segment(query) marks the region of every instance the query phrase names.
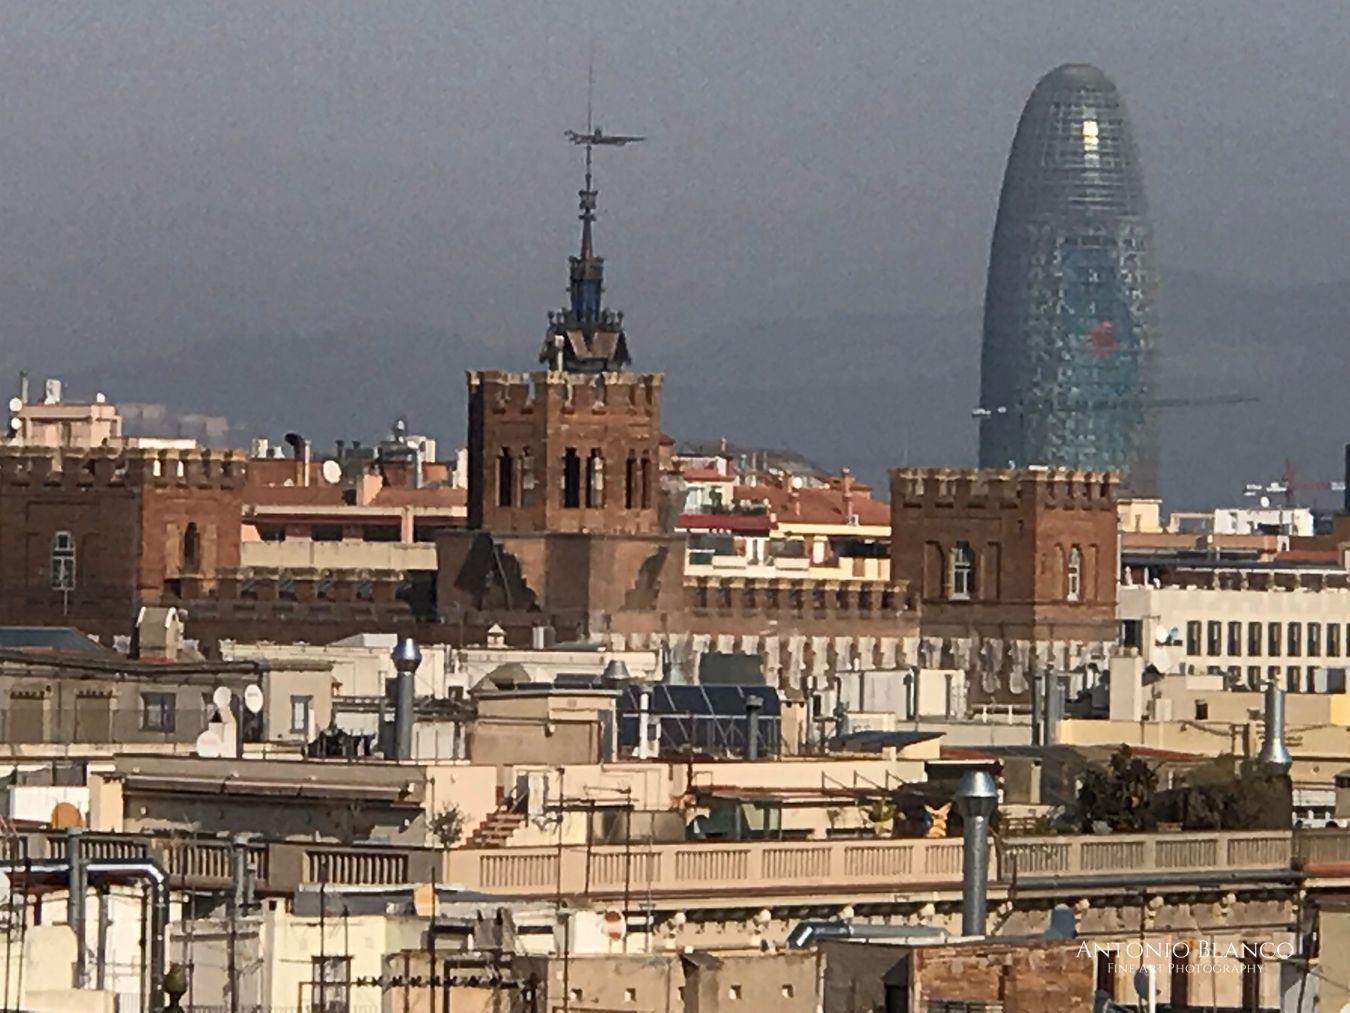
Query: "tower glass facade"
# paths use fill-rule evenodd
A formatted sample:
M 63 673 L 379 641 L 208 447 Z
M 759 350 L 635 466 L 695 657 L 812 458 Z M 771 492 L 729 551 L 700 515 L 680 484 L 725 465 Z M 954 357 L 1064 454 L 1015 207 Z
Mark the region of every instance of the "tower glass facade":
M 1121 94 L 1102 71 L 1087 65 L 1064 65 L 1040 79 L 1021 115 L 1004 178 L 989 264 L 982 351 L 980 461 L 983 467 L 1042 465 L 1121 472 L 1125 489 L 1137 495 L 1157 495 L 1157 439 L 1153 408 L 1158 338 L 1158 272 L 1139 159 Z

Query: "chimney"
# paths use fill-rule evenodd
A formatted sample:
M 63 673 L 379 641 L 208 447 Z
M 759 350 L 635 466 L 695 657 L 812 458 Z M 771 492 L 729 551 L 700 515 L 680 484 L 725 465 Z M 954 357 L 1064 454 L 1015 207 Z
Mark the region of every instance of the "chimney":
M 296 485 L 305 487 L 309 485 L 310 448 L 307 440 L 297 433 L 291 432 L 285 435 L 284 442 L 292 448 L 293 456 L 297 463 Z
M 757 694 L 751 694 L 746 697 L 747 727 L 747 744 L 746 759 L 753 761 L 759 759 L 759 736 L 760 716 L 764 702 L 762 697 Z
M 841 470 L 841 485 L 843 501 L 843 510 L 846 522 L 851 521 L 854 516 L 853 505 L 853 479 L 849 469 L 845 468 Z
M 991 775 L 985 770 L 970 770 L 963 775 L 954 801 L 964 823 L 962 882 L 962 935 L 968 937 L 982 937 L 986 935 L 989 823 L 998 805 L 998 791 Z
M 639 691 L 637 750 L 637 759 L 650 759 L 648 743 L 651 693 L 650 687 L 643 685 Z
M 1285 709 L 1284 691 L 1279 685 L 1276 679 L 1272 677 L 1267 686 L 1265 698 L 1264 735 L 1258 758 L 1261 762 L 1278 768 L 1282 772 L 1287 772 L 1292 764 L 1292 757 L 1285 743 Z
M 414 675 L 422 659 L 421 653 L 416 641 L 408 637 L 400 637 L 391 655 L 397 674 L 395 679 L 394 714 L 393 759 L 412 760 L 415 698 Z

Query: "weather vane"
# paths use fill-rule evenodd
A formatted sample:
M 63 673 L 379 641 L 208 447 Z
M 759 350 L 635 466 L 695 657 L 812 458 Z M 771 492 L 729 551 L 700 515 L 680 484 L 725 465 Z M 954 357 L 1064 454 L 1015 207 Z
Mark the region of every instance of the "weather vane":
M 590 34 L 588 61 L 588 79 L 585 132 L 566 130 L 565 135 L 570 142 L 585 147 L 585 188 L 583 199 L 588 195 L 590 207 L 583 207 L 584 211 L 594 212 L 594 193 L 592 189 L 592 151 L 595 146 L 607 146 L 620 147 L 645 140 L 645 136 L 631 135 L 606 135 L 599 126 L 593 125 L 594 65 L 594 31 L 592 26 Z

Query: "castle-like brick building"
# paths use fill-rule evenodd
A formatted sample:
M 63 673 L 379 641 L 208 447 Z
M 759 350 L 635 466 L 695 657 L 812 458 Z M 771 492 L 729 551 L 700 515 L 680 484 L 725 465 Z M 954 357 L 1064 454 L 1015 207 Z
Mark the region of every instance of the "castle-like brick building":
M 435 571 L 262 569 L 241 566 L 241 535 L 250 480 L 244 456 L 220 451 L 0 448 L 0 623 L 60 623 L 106 637 L 128 633 L 142 605 L 176 605 L 187 613 L 187 631 L 208 649 L 220 639 L 326 642 L 362 631 L 399 631 L 442 642 L 479 639 L 494 624 L 519 644 L 544 626 L 561 639 L 591 637 L 619 647 L 661 647 L 688 667 L 708 651 L 759 654 L 767 676 L 789 688 L 839 669 L 919 665 L 972 672 L 967 701 L 1023 700 L 1032 670 L 1050 665 L 1063 669 L 1095 663 L 1113 643 L 1117 557 L 1116 478 L 1111 475 L 1038 469 L 973 471 L 898 468 L 891 475 L 891 550 L 888 576 L 840 571 L 828 580 L 784 569 L 769 576 L 705 567 L 695 576 L 686 572 L 688 538 L 675 527 L 680 508 L 660 425 L 662 376 L 633 372 L 622 316 L 602 305 L 603 263 L 592 248 L 595 195 L 588 176 L 582 195 L 582 246 L 571 262 L 571 304 L 551 316 L 536 373 L 469 372 L 467 526 L 435 529 Z

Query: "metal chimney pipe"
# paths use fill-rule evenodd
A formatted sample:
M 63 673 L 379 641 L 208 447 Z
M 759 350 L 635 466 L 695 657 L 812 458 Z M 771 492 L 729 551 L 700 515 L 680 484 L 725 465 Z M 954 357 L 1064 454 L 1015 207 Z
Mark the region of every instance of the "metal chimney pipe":
M 421 650 L 414 639 L 407 637 L 400 637 L 391 655 L 397 674 L 395 683 L 394 748 L 395 759 L 411 760 L 413 751 L 413 731 L 415 704 L 415 691 L 414 676 L 422 659 Z
M 1285 691 L 1279 685 L 1277 679 L 1273 678 L 1268 682 L 1265 697 L 1264 733 L 1262 745 L 1258 757 L 1260 761 L 1275 767 L 1286 773 L 1292 765 L 1292 757 L 1285 743 Z
M 1057 741 L 1057 725 L 1064 715 L 1064 681 L 1060 674 L 1052 669 L 1048 669 L 1043 687 L 1044 707 L 1044 723 L 1042 735 L 1042 745 L 1054 745 Z
M 759 759 L 759 737 L 760 715 L 764 702 L 761 696 L 753 694 L 746 697 L 747 725 L 747 751 L 746 758 L 753 761 Z
M 86 906 L 87 882 L 81 837 L 83 830 L 79 827 L 71 827 L 66 829 L 66 848 L 68 864 L 67 877 L 68 898 L 67 903 L 67 923 L 76 939 L 75 986 L 81 989 L 86 986 Z
M 954 802 L 964 822 L 962 884 L 962 936 L 981 937 L 986 935 L 988 870 L 989 824 L 998 804 L 998 789 L 987 770 L 970 770 L 963 775 Z

